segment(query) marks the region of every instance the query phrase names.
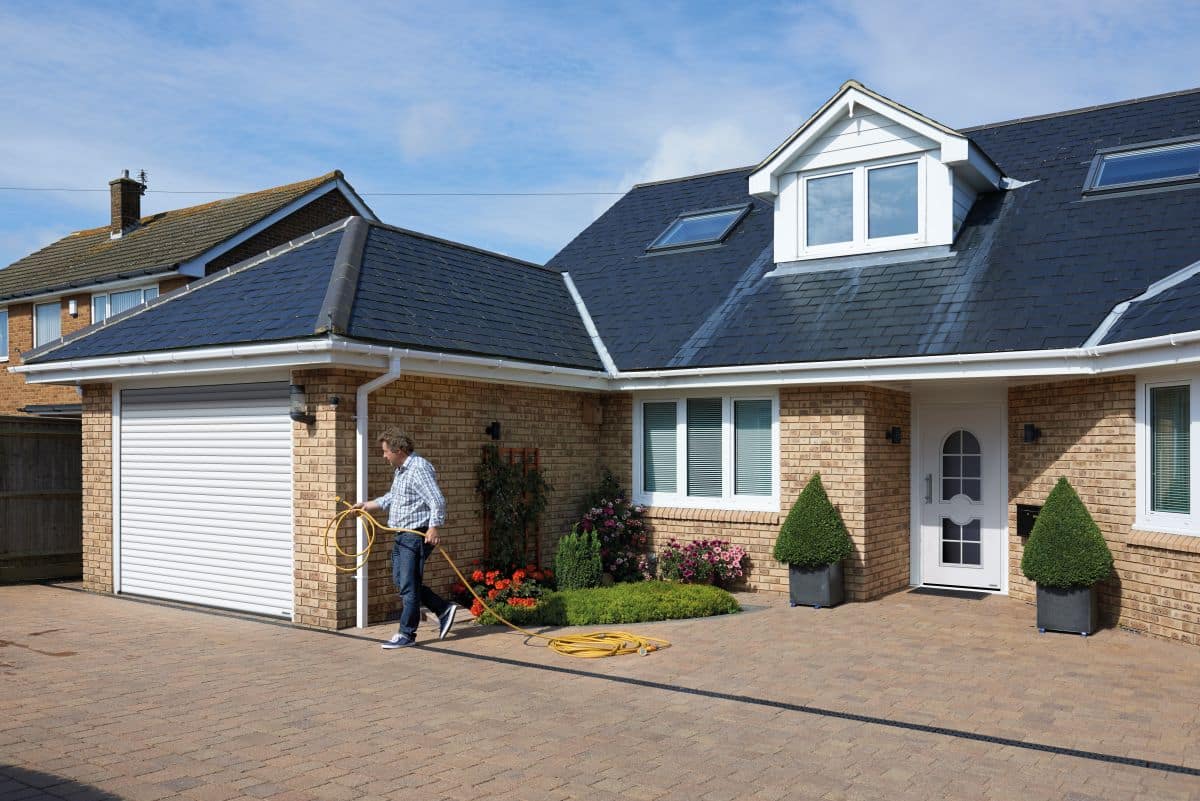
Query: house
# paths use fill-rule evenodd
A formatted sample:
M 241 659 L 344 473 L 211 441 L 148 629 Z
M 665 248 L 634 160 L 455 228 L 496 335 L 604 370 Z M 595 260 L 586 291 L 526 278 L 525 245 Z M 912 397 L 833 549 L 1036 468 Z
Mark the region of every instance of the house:
M 353 576 L 338 574 L 324 551 L 325 526 L 340 496 L 367 497 L 388 481 L 370 436 L 383 423 L 407 426 L 439 469 L 453 513 L 442 537 L 462 561 L 479 555 L 480 514 L 473 473 L 492 421 L 501 422 L 505 444 L 537 448 L 554 492 L 544 528 L 564 532 L 579 497 L 609 465 L 649 508 L 656 538 L 720 536 L 748 548 L 751 589 L 783 592 L 788 572 L 769 556 L 779 524 L 811 473 L 819 470 L 856 543 L 846 580 L 849 599 L 863 602 L 914 585 L 1034 597 L 1019 568 L 1026 524 L 1060 475 L 1072 480 L 1116 556 L 1117 575 L 1101 589 L 1108 620 L 1158 636 L 1200 644 L 1200 517 L 1191 511 L 1193 433 L 1200 424 L 1200 308 L 1194 299 L 1200 288 L 1200 89 L 956 130 L 850 80 L 762 162 L 744 168 L 636 186 L 543 267 L 353 217 L 222 271 L 110 321 L 36 349 L 16 371 L 32 383 L 82 385 L 85 464 L 85 582 L 94 590 L 141 593 L 284 615 L 305 624 L 336 627 L 380 621 L 393 608 L 384 553 Z
M 141 202 L 144 186 L 126 173 L 110 183 L 110 225 L 72 233 L 0 270 L 0 364 L 21 365 L 24 352 L 91 325 L 170 290 L 295 237 L 352 214 L 375 217 L 338 170 L 319 177 L 200 205 L 141 216 Z M 27 384 L 16 375 L 0 371 L 0 414 L 79 415 L 79 397 L 74 388 Z

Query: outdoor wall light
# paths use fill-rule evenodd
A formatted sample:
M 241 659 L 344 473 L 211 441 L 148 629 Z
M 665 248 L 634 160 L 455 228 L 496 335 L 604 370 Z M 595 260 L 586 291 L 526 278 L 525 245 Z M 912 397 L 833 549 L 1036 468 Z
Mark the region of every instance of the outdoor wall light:
M 316 418 L 308 410 L 307 400 L 305 392 L 305 387 L 302 385 L 291 384 L 289 387 L 289 415 L 292 420 L 310 425 L 315 423 Z
M 68 314 L 73 318 L 78 317 L 78 303 L 76 299 L 70 299 L 68 302 Z
M 1037 442 L 1041 435 L 1041 430 L 1031 423 L 1026 423 L 1023 427 L 1023 442 L 1029 444 Z
M 489 435 L 492 440 L 499 440 L 501 436 L 501 424 L 497 421 L 492 421 L 485 429 L 485 433 Z
M 885 439 L 893 444 L 900 444 L 902 441 L 902 432 L 900 426 L 892 426 L 885 434 Z
M 328 402 L 331 407 L 336 410 L 340 403 L 340 397 L 335 395 L 330 397 Z

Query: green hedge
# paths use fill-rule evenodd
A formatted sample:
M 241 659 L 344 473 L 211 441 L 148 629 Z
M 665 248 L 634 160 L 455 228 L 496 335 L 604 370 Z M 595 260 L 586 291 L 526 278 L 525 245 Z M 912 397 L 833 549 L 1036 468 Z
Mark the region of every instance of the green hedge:
M 515 625 L 573 626 L 623 624 L 662 620 L 701 617 L 740 612 L 739 603 L 726 591 L 709 585 L 687 585 L 668 582 L 650 581 L 620 584 L 608 587 L 559 591 L 542 596 L 537 607 L 532 608 L 503 605 L 496 610 Z M 478 621 L 483 625 L 493 625 L 498 623 L 494 616 L 485 611 Z
M 1060 478 L 1043 505 L 1025 546 L 1021 564 L 1023 575 L 1042 586 L 1054 588 L 1089 587 L 1109 577 L 1113 568 L 1113 557 L 1098 527 L 1076 492 L 1065 478 Z
M 853 546 L 846 528 L 836 509 L 830 501 L 821 481 L 819 473 L 814 473 L 790 511 L 780 530 L 773 552 L 774 558 L 779 562 L 804 568 L 814 568 L 839 562 L 853 554 Z

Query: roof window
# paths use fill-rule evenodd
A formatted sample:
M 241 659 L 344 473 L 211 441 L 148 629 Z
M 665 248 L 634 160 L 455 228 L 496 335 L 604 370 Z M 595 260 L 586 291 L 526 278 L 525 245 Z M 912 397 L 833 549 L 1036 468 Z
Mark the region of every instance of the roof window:
M 668 227 L 646 250 L 657 251 L 721 243 L 751 207 L 747 204 L 711 209 L 687 213 L 679 216 Z
M 1173 141 L 1152 143 L 1135 150 L 1125 149 L 1100 151 L 1093 162 L 1084 191 L 1133 187 L 1152 186 L 1158 184 L 1194 181 L 1200 178 L 1200 141 Z

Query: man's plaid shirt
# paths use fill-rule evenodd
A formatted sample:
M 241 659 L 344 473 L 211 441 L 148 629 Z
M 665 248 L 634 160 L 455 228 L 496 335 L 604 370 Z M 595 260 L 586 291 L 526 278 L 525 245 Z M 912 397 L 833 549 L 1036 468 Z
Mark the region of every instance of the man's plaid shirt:
M 414 529 L 426 526 L 439 527 L 445 523 L 445 499 L 437 484 L 435 470 L 427 460 L 415 454 L 410 454 L 401 467 L 396 469 L 392 485 L 388 493 L 373 501 L 388 512 L 388 526 L 394 528 L 407 528 Z

